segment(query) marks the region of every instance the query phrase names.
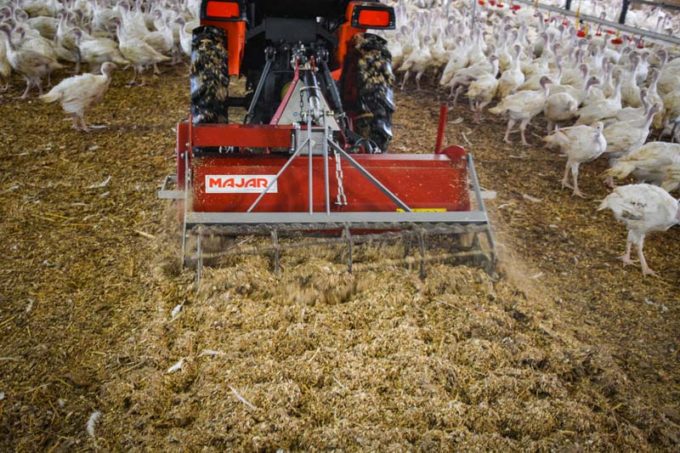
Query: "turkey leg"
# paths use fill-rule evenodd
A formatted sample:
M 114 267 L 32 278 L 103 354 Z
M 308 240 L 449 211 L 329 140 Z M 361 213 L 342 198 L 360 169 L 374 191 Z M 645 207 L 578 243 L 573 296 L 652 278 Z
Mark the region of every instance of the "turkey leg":
M 623 256 L 619 258 L 623 261 L 624 267 L 626 266 L 634 263 L 630 258 L 631 251 L 632 247 L 632 241 L 629 239 L 627 239 L 626 246 L 626 250 Z
M 511 144 L 513 143 L 509 140 L 509 136 L 511 131 L 515 124 L 515 120 L 509 117 L 506 132 L 504 138 L 504 142 L 506 143 Z
M 571 188 L 573 189 L 572 185 L 569 182 L 569 174 L 571 167 L 572 163 L 568 160 L 565 169 L 564 176 L 561 182 L 562 186 L 562 188 Z
M 90 130 L 90 129 L 85 122 L 84 117 L 85 116 L 80 116 L 82 117 L 79 117 L 81 128 L 81 130 L 85 132 L 89 132 Z
M 474 112 L 474 117 L 473 122 L 478 125 L 481 121 L 481 114 L 482 108 L 480 103 L 475 101 L 475 105 L 473 110 Z
M 457 102 L 458 98 L 464 89 L 465 88 L 461 85 L 462 86 L 457 87 L 454 94 L 453 95 L 453 106 L 454 108 L 457 104 Z M 452 90 L 453 92 L 453 88 L 452 86 Z
M 526 119 L 528 120 L 522 120 L 520 124 L 520 129 L 522 142 L 524 146 L 529 146 L 528 142 L 526 141 L 525 132 L 526 129 L 530 120 L 531 119 Z
M 555 129 L 556 131 L 556 125 L 552 121 L 548 120 L 547 125 L 547 134 L 551 134 Z
M 126 85 L 130 86 L 134 86 L 137 85 L 136 79 L 137 79 L 138 74 L 138 70 L 136 66 L 133 66 L 133 75 L 134 73 L 132 80 Z
M 638 242 L 632 231 L 629 231 L 626 240 L 626 253 L 620 258 L 624 266 L 627 266 L 634 263 L 634 261 L 630 259 L 630 251 L 633 246 L 633 242 Z
M 81 63 L 82 59 L 80 49 L 78 48 L 76 48 L 76 62 L 74 74 L 79 74 L 81 69 Z
M 639 259 L 641 264 L 643 275 L 648 276 L 648 275 L 653 276 L 657 276 L 657 273 L 652 270 L 648 265 L 645 258 L 643 251 L 644 241 L 644 237 L 643 235 L 637 245 L 637 251 Z
M 579 165 L 581 164 L 577 163 L 574 163 L 571 165 L 571 169 L 573 180 L 573 195 L 575 195 L 582 198 L 585 198 L 584 194 L 581 192 L 578 186 Z
M 30 89 L 32 85 L 32 81 L 30 79 L 26 79 L 26 88 L 24 92 L 21 96 L 20 99 L 26 99 L 28 95 Z
M 404 77 L 401 86 L 401 90 L 403 91 L 407 82 L 408 79 L 410 75 L 410 71 L 407 70 L 404 75 Z
M 73 124 L 72 128 L 79 131 L 81 130 L 81 126 L 80 117 L 76 114 L 71 114 L 71 119 L 72 117 Z
M 422 72 L 418 72 L 415 78 L 416 83 L 417 91 L 421 91 L 420 81 L 424 73 Z

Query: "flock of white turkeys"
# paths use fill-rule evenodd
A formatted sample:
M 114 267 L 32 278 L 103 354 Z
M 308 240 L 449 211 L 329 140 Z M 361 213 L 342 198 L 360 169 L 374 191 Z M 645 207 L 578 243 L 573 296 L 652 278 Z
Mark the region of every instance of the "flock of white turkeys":
M 578 185 L 579 166 L 605 155 L 609 160 L 608 182 L 633 175 L 641 183 L 617 188 L 602 204 L 628 225 L 630 231 L 624 263 L 629 263 L 631 244 L 636 245 L 644 274 L 651 274 L 641 249 L 646 232 L 668 229 L 680 220 L 679 202 L 667 193 L 680 187 L 680 145 L 650 139 L 680 141 L 680 58 L 674 58 L 678 49 L 619 34 L 603 28 L 590 28 L 561 16 L 549 15 L 533 7 L 494 0 L 387 0 L 396 7 L 398 30 L 382 33 L 388 40 L 395 70 L 403 74 L 402 87 L 407 85 L 412 75 L 419 89 L 424 76 L 451 93 L 455 103 L 462 94 L 467 96 L 476 121 L 481 121 L 484 109 L 495 103 L 489 112 L 508 117 L 505 139 L 508 143 L 514 127 L 518 124 L 522 142 L 527 145 L 526 128 L 540 116 L 547 122 L 547 145 L 558 147 L 568 158 L 562 185 L 573 189 L 575 195 L 583 196 Z M 191 32 L 198 24 L 197 13 L 201 0 L 0 0 L 0 79 L 6 87 L 13 72 L 26 80 L 25 99 L 33 87 L 41 93 L 44 78 L 49 82 L 51 73 L 68 65 L 79 74 L 85 64 L 90 72 L 67 78 L 41 98 L 47 102 L 59 102 L 73 118 L 75 128 L 87 130 L 84 113 L 104 96 L 114 67 L 131 67 L 134 71 L 133 84 L 141 72 L 152 67 L 157 74 L 160 63 L 176 63 L 191 52 Z M 674 35 L 680 30 L 680 19 L 659 9 L 645 8 L 628 11 L 628 24 Z M 583 13 L 616 21 L 621 3 L 605 0 L 574 1 Z
M 509 143 L 512 131 L 518 124 L 523 145 L 527 145 L 526 128 L 541 116 L 547 124 L 546 145 L 560 149 L 568 158 L 561 186 L 572 188 L 574 195 L 583 196 L 578 184 L 579 166 L 603 156 L 609 159 L 611 169 L 603 175 L 612 187 L 614 178 L 636 177 L 640 183 L 618 188 L 603 201 L 601 208 L 611 208 L 618 220 L 626 223 L 630 232 L 623 262 L 629 265 L 631 245 L 636 244 L 643 274 L 652 274 L 642 250 L 645 233 L 658 230 L 666 230 L 680 221 L 679 202 L 668 193 L 680 187 L 680 144 L 658 141 L 665 137 L 680 142 L 680 59 L 674 56 L 680 49 L 618 34 L 601 27 L 590 28 L 564 16 L 552 15 L 530 6 L 497 0 L 422 0 L 394 2 L 399 29 L 387 33 L 395 71 L 403 73 L 402 88 L 414 77 L 418 90 L 424 76 L 450 92 L 454 105 L 462 94 L 466 94 L 476 122 L 480 122 L 485 108 L 495 103 L 488 112 L 507 117 L 505 141 Z M 680 18 L 655 7 L 628 11 L 628 24 L 676 36 L 680 28 Z M 616 21 L 620 12 L 620 2 L 604 0 L 572 1 L 581 13 Z
M 43 83 L 46 78 L 50 85 L 52 72 L 72 65 L 77 75 L 64 80 L 40 99 L 49 102 L 60 102 L 66 112 L 72 115 L 75 129 L 89 130 L 83 118 L 87 109 L 102 99 L 110 83 L 111 74 L 116 67 L 132 67 L 135 75 L 130 84 L 135 84 L 138 75 L 151 66 L 158 75 L 158 65 L 165 62 L 176 63 L 191 52 L 191 32 L 198 24 L 199 0 L 129 0 L 0 0 L 0 79 L 6 91 L 12 73 L 20 74 L 27 83 L 22 98 L 26 98 L 33 87 L 43 94 Z M 85 65 L 90 72 L 79 74 Z

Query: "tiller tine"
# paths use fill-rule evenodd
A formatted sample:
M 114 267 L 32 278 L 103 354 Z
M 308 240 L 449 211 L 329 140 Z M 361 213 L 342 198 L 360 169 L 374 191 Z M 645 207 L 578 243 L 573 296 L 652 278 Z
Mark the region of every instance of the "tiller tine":
M 418 266 L 420 278 L 426 278 L 428 264 L 433 262 L 480 267 L 492 276 L 495 270 L 495 256 L 488 240 L 490 231 L 486 225 L 441 225 L 434 224 L 412 225 L 390 225 L 389 230 L 377 231 L 375 225 L 360 224 L 340 226 L 326 223 L 292 227 L 286 224 L 248 227 L 207 226 L 202 225 L 191 228 L 187 233 L 196 240 L 189 240 L 188 244 L 194 244 L 187 252 L 185 263 L 195 267 L 198 282 L 202 275 L 204 265 L 212 266 L 235 265 L 239 258 L 249 255 L 270 256 L 272 270 L 276 273 L 281 272 L 286 254 L 295 255 L 295 251 L 325 248 L 336 260 L 345 262 L 349 273 L 364 270 L 378 269 L 388 266 Z M 361 254 L 361 247 L 381 247 L 381 256 L 377 259 L 367 259 Z M 207 250 L 204 244 L 210 242 L 219 244 L 219 248 Z M 390 257 L 390 246 L 395 247 Z M 484 244 L 480 237 L 488 238 Z

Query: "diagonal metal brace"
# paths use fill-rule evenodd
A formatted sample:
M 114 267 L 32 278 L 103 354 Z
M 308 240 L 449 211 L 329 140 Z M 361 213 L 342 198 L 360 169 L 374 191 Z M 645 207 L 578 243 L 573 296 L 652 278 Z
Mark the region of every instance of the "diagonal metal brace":
M 305 147 L 309 141 L 307 138 L 296 150 L 293 154 L 279 171 L 272 182 L 265 187 L 265 190 L 263 190 L 247 211 L 247 213 L 251 213 L 254 209 L 260 202 L 265 195 L 269 192 L 270 188 L 274 186 L 278 181 L 282 174 L 287 170 L 290 165 Z
M 412 212 L 408 205 L 407 205 L 377 179 L 365 168 L 360 164 L 348 153 L 334 142 L 332 140 L 328 140 L 328 142 L 334 150 L 338 152 L 343 157 L 356 169 L 365 177 L 384 194 L 394 202 L 398 207 L 407 212 Z

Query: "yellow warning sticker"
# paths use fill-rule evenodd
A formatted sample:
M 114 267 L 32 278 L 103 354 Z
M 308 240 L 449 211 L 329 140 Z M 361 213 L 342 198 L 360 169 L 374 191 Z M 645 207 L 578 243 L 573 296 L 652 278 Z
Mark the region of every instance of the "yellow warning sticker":
M 438 213 L 447 212 L 447 208 L 412 208 L 411 210 L 412 212 L 423 213 Z M 405 212 L 403 209 L 399 208 L 398 207 L 397 212 Z

